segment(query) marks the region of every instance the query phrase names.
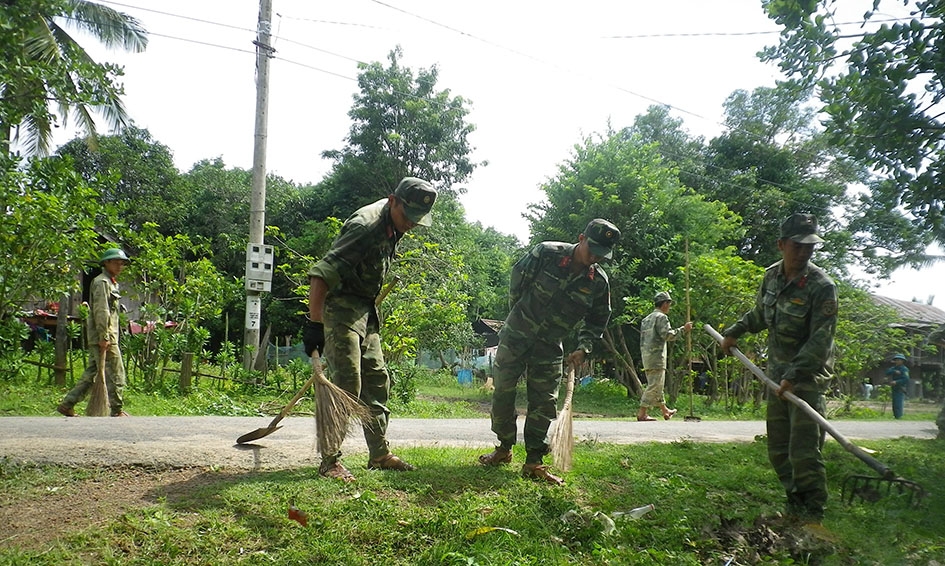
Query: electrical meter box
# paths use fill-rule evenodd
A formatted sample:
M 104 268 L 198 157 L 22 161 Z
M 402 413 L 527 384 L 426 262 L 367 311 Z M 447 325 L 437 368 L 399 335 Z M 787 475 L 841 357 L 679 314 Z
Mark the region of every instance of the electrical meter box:
M 260 292 L 270 292 L 273 272 L 274 256 L 273 247 L 268 245 L 251 243 L 247 245 L 245 279 L 245 290 Z

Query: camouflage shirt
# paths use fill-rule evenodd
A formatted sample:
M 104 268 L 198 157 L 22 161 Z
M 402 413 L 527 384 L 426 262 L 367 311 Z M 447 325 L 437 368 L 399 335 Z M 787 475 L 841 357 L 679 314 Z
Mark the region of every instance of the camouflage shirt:
M 356 210 L 345 222 L 327 254 L 309 270 L 308 276 L 323 278 L 328 288 L 324 310 L 326 325 L 341 324 L 348 326 L 363 337 L 369 329 L 377 332 L 378 318 L 374 301 L 380 292 L 385 277 L 393 260 L 397 244 L 403 235 L 396 231 L 390 215 L 388 200 L 386 198 Z
M 90 287 L 89 316 L 87 323 L 88 342 L 90 346 L 96 345 L 105 339 L 113 344 L 117 344 L 119 337 L 119 302 L 120 296 L 118 284 L 107 272 L 103 272 L 94 278 Z
M 544 242 L 537 245 L 513 266 L 510 283 L 510 312 L 500 333 L 501 338 L 540 340 L 550 343 L 558 343 L 582 321 L 585 322 L 578 335 L 578 347 L 590 353 L 594 342 L 601 337 L 611 315 L 609 280 L 605 272 L 595 263 L 582 272 L 572 273 L 571 264 L 576 243 Z
M 671 328 L 668 316 L 659 309 L 655 309 L 641 321 L 641 356 L 645 370 L 666 369 L 666 341 L 675 341 L 680 330 Z
M 836 329 L 838 304 L 835 284 L 823 270 L 810 262 L 806 270 L 792 281 L 786 281 L 780 261 L 766 269 L 764 279 L 756 299 L 755 307 L 722 334 L 736 338 L 747 332 L 756 333 L 768 328 L 768 376 L 776 382 L 787 379 L 802 389 L 813 389 L 821 386 L 831 377 L 834 353 L 834 337 Z

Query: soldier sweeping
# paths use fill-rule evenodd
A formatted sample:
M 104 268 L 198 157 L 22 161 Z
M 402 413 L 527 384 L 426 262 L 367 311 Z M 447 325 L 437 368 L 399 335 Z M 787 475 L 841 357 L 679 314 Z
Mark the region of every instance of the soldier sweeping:
M 105 382 L 107 387 L 111 416 L 124 417 L 122 393 L 125 383 L 125 376 L 119 344 L 119 303 L 120 295 L 117 279 L 130 260 L 122 249 L 108 249 L 103 254 L 100 261 L 103 267 L 103 272 L 93 279 L 90 289 L 89 308 L 89 317 L 87 321 L 87 341 L 89 352 L 89 363 L 76 386 L 67 394 L 57 408 L 58 412 L 68 417 L 76 416 L 74 406 L 84 398 L 92 387 L 101 365 L 104 365 Z
M 513 266 L 510 283 L 510 312 L 499 334 L 500 340 L 496 355 L 492 412 L 492 431 L 496 433 L 499 443 L 493 452 L 479 457 L 481 465 L 496 466 L 511 462 L 517 432 L 515 408 L 516 384 L 523 373 L 526 379 L 528 406 L 524 429 L 526 461 L 522 469 L 523 476 L 562 486 L 563 480 L 549 472 L 542 459 L 550 451 L 546 439 L 550 423 L 556 416 L 557 394 L 562 376 L 563 349 L 561 340 L 583 321 L 576 350 L 567 357 L 566 363 L 578 367 L 604 332 L 611 313 L 609 279 L 597 263 L 610 258 L 621 233 L 611 222 L 594 218 L 587 226 L 576 244 L 557 242 L 544 242 L 537 245 Z
M 415 468 L 390 452 L 386 436 L 389 414 L 390 379 L 381 348 L 378 313 L 375 302 L 393 260 L 397 244 L 405 233 L 417 226 L 431 226 L 431 210 L 438 195 L 429 182 L 408 176 L 402 180 L 391 196 L 356 210 L 346 221 L 328 253 L 310 269 L 309 316 L 303 335 L 307 354 L 323 352 L 328 362 L 333 382 L 366 405 L 371 415 L 363 430 L 369 453 L 368 469 L 409 471 Z M 356 478 L 340 461 L 344 431 L 333 431 L 338 445 L 319 447 L 322 459 L 319 471 L 322 476 L 349 482 Z

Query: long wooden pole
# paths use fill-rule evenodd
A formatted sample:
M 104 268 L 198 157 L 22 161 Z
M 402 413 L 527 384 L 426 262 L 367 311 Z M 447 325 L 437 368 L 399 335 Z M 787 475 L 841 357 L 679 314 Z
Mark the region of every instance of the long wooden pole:
M 265 221 L 266 184 L 266 167 L 268 115 L 269 61 L 275 51 L 271 46 L 271 28 L 272 0 L 260 0 L 260 4 L 257 28 L 256 53 L 256 101 L 253 162 L 249 226 L 249 244 L 263 244 Z M 244 353 L 243 360 L 244 370 L 252 371 L 260 343 L 261 293 L 257 290 L 246 289 L 246 323 L 244 329 Z
M 693 417 L 694 378 L 692 368 L 692 331 L 686 333 L 686 339 L 687 349 L 686 349 L 690 395 L 689 403 L 690 407 L 689 416 Z M 690 282 L 690 270 L 689 247 L 688 238 L 685 239 L 685 289 L 686 311 L 686 323 L 691 322 Z

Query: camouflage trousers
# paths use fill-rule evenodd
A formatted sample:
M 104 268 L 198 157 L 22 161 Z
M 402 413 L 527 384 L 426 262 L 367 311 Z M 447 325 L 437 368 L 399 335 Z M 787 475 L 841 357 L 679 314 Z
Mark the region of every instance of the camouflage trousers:
M 786 493 L 787 499 L 786 512 L 791 515 L 816 519 L 822 519 L 827 498 L 825 462 L 822 453 L 826 433 L 820 426 L 797 406 L 770 393 L 768 397 L 766 421 L 769 459 Z M 795 394 L 823 416 L 826 407 L 824 396 L 818 391 L 794 390 Z
M 346 325 L 338 324 L 326 329 L 325 355 L 332 382 L 362 401 L 370 410 L 371 418 L 363 427 L 363 432 L 370 458 L 375 459 L 381 458 L 390 452 L 386 434 L 390 412 L 387 406 L 390 392 L 390 378 L 382 352 L 379 333 L 370 331 L 363 338 Z M 322 459 L 330 463 L 341 457 L 341 446 L 323 448 Z
M 532 339 L 527 341 L 506 339 L 500 342 L 496 353 L 494 371 L 494 387 L 491 414 L 492 430 L 496 435 L 501 447 L 510 450 L 517 440 L 516 385 L 524 374 L 526 383 L 527 409 L 524 428 L 524 439 L 527 463 L 541 463 L 543 456 L 549 452 L 547 436 L 551 421 L 556 418 L 558 391 L 562 377 L 563 352 L 560 344 L 550 344 Z
M 117 343 L 111 343 L 106 351 L 105 368 L 105 380 L 108 393 L 110 409 L 112 414 L 117 414 L 121 412 L 123 405 L 123 391 L 125 384 L 125 373 L 121 353 Z M 62 404 L 71 408 L 84 399 L 92 387 L 101 363 L 101 350 L 97 344 L 89 349 L 89 362 L 78 383 L 64 397 Z
M 647 383 L 646 387 L 641 397 L 640 407 L 661 407 L 664 403 L 664 397 L 665 369 L 647 369 L 645 372 Z

